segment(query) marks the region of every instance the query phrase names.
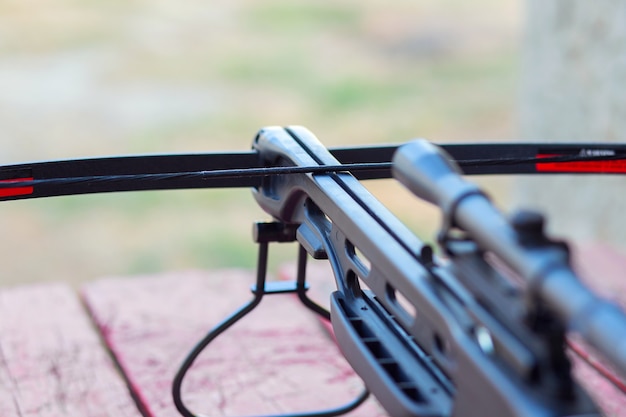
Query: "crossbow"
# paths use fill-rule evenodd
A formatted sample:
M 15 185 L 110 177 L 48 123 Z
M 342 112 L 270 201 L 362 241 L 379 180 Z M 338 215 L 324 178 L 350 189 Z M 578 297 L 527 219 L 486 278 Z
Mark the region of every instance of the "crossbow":
M 406 144 L 328 149 L 303 127 L 267 127 L 258 133 L 249 152 L 115 157 L 18 164 L 0 167 L 0 200 L 7 200 L 106 192 L 172 189 L 250 187 L 257 202 L 274 220 L 254 225 L 254 241 L 259 244 L 259 259 L 252 300 L 211 330 L 188 355 L 173 382 L 174 403 L 184 417 L 197 416 L 185 406 L 181 396 L 182 379 L 197 356 L 211 341 L 259 304 L 265 295 L 295 292 L 304 304 L 325 319 L 330 319 L 340 350 L 367 386 L 361 395 L 342 407 L 290 416 L 336 416 L 358 407 L 371 391 L 390 416 L 445 417 L 600 416 L 598 408 L 572 377 L 566 346 L 568 335 L 574 333 L 606 357 L 619 373 L 626 375 L 626 315 L 615 305 L 597 296 L 581 283 L 572 268 L 567 244 L 545 236 L 543 216 L 533 211 L 519 211 L 509 218 L 497 210 L 483 190 L 464 179 L 461 175 L 508 174 L 626 174 L 626 144 L 447 144 L 438 146 L 421 139 Z M 442 255 L 435 255 L 432 247 L 422 242 L 363 187 L 361 180 L 394 177 L 418 197 L 440 207 L 443 221 L 437 239 Z M 293 282 L 266 281 L 268 244 L 296 240 L 300 245 L 297 279 Z M 309 257 L 328 260 L 333 270 L 336 287 L 329 312 L 307 297 L 306 262 Z

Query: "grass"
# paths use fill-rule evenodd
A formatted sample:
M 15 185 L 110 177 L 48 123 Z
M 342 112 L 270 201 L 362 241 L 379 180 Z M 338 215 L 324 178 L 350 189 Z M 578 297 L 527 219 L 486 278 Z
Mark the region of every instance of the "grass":
M 357 4 L 351 4 L 347 2 L 293 2 L 284 0 L 264 3 L 260 2 L 255 3 L 245 11 L 244 16 L 246 20 L 245 26 L 270 34 L 278 34 L 282 36 L 307 35 L 314 34 L 322 28 L 326 30 L 351 32 L 355 30 L 362 18 L 362 11 Z
M 0 5 L 0 24 L 4 37 L 0 47 L 0 89 L 32 85 L 27 74 L 46 74 L 46 81 L 62 94 L 58 97 L 39 97 L 44 91 L 24 89 L 0 96 L 0 138 L 5 162 L 117 154 L 248 150 L 255 132 L 263 126 L 298 124 L 309 127 L 327 146 L 404 141 L 418 136 L 437 141 L 511 138 L 514 134 L 514 107 L 516 90 L 518 13 L 509 5 L 490 0 L 468 3 L 459 1 L 331 1 L 239 0 L 210 6 L 200 1 L 79 2 L 72 0 L 5 2 Z M 0 223 L 6 237 L 0 244 L 3 267 L 2 284 L 57 279 L 78 282 L 98 276 L 149 273 L 175 269 L 253 266 L 257 257 L 249 236 L 252 221 L 266 219 L 246 189 L 97 195 L 1 204 Z M 426 240 L 430 238 L 438 223 L 437 214 L 389 183 L 373 183 L 367 186 Z M 272 252 L 272 267 L 295 257 L 295 251 L 288 246 Z

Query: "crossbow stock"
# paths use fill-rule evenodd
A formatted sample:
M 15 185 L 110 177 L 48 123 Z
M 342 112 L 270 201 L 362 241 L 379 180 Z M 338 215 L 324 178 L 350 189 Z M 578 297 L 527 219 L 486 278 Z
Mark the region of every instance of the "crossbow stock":
M 600 416 L 598 409 L 572 378 L 566 350 L 566 336 L 574 332 L 604 355 L 619 372 L 626 375 L 626 316 L 617 306 L 596 296 L 581 283 L 571 267 L 566 244 L 546 237 L 542 215 L 524 210 L 506 219 L 478 187 L 466 181 L 460 174 L 626 173 L 626 146 L 613 144 L 472 144 L 436 146 L 420 139 L 403 145 L 327 149 L 307 130 L 300 127 L 269 127 L 257 133 L 251 152 L 121 157 L 11 165 L 0 168 L 0 200 L 103 192 L 187 188 L 252 187 L 255 201 L 273 218 L 273 222 L 255 225 L 254 239 L 259 245 L 258 273 L 252 300 L 217 326 L 196 346 L 181 367 L 172 387 L 177 408 L 186 417 L 196 416 L 184 404 L 180 394 L 183 378 L 196 357 L 211 341 L 259 304 L 264 295 L 295 292 L 305 305 L 324 318 L 330 318 L 340 350 L 390 416 L 445 417 Z M 436 257 L 431 247 L 423 243 L 364 188 L 359 180 L 393 176 L 418 197 L 441 207 L 443 223 L 437 239 L 444 256 Z M 297 241 L 300 246 L 298 276 L 294 283 L 266 282 L 267 250 L 270 242 Z M 330 313 L 306 296 L 306 258 L 327 259 L 334 273 L 336 290 L 332 295 Z M 339 408 L 297 415 L 304 416 L 333 416 L 355 409 L 368 395 L 366 390 L 357 399 Z

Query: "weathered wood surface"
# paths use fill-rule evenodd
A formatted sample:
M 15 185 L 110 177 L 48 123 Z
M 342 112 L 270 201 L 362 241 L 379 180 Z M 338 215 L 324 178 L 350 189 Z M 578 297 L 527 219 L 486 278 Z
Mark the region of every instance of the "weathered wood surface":
M 319 321 L 303 308 L 292 295 L 274 295 L 264 299 L 258 308 L 219 338 L 197 360 L 183 385 L 184 399 L 194 411 L 210 416 L 245 415 L 311 411 L 343 404 L 359 392 L 360 383 L 325 332 L 319 327 Z M 106 341 L 115 355 L 149 416 L 161 417 L 177 415 L 170 393 L 172 379 L 182 360 L 194 344 L 214 325 L 251 297 L 249 288 L 254 279 L 250 271 L 225 270 L 208 272 L 191 272 L 132 278 L 106 279 L 89 284 L 84 288 L 83 297 Z M 374 417 L 383 414 L 371 403 L 348 415 Z
M 359 382 L 341 356 L 318 319 L 302 307 L 293 295 L 267 297 L 259 308 L 210 346 L 191 370 L 184 386 L 185 400 L 197 412 L 212 416 L 232 416 L 304 411 L 340 405 L 359 391 Z M 117 373 L 74 292 L 67 286 L 46 284 L 0 291 L 0 416 L 107 416 L 136 417 L 140 415 L 122 379 Z M 176 416 L 170 392 L 173 375 L 190 348 L 215 324 L 252 296 L 248 290 L 254 275 L 248 271 L 227 270 L 223 271 L 175 273 L 144 277 L 103 279 L 89 284 L 83 289 L 83 297 L 93 316 L 104 341 L 110 346 L 148 417 Z M 626 267 L 625 257 L 604 246 L 587 246 L 578 267 L 588 283 L 604 295 L 626 307 L 626 284 L 620 278 Z M 626 397 L 587 365 L 577 359 L 576 374 L 609 416 L 626 416 Z M 327 265 L 315 262 L 310 266 L 311 296 L 324 304 L 334 287 Z M 385 416 L 372 399 L 348 416 Z M 282 278 L 293 277 L 293 268 L 285 267 L 279 272 Z
M 74 290 L 64 284 L 45 284 L 0 290 L 0 416 L 43 417 L 136 417 L 140 416 L 123 380 L 117 371 L 83 309 Z

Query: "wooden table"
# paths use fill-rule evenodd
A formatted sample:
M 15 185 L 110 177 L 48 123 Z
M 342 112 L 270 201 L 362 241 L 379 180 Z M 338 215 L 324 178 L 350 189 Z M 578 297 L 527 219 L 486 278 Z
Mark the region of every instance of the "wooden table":
M 66 284 L 40 284 L 1 290 L 0 298 L 0 416 L 163 417 L 177 416 L 171 397 L 171 381 L 181 362 L 192 346 L 215 324 L 252 296 L 249 289 L 254 280 L 253 272 L 240 270 L 178 272 L 136 277 L 105 278 L 85 285 L 77 292 Z M 325 327 L 290 294 L 265 298 L 255 311 L 218 339 L 198 358 L 183 387 L 185 400 L 194 411 L 209 416 L 234 416 L 318 410 L 347 402 L 361 390 L 361 383 L 339 353 Z M 608 248 L 595 246 L 588 249 L 580 268 L 584 276 L 601 277 L 592 283 L 610 297 L 626 301 L 626 283 L 618 279 L 626 267 L 626 260 Z M 626 400 L 622 394 L 580 361 L 576 361 L 576 372 L 610 416 L 626 415 Z M 322 298 L 332 289 L 332 279 L 325 268 L 314 263 L 310 278 L 314 281 L 313 293 Z M 377 417 L 385 415 L 373 399 L 347 416 Z M 279 274 L 284 277 L 293 276 L 292 268 L 286 267 Z

